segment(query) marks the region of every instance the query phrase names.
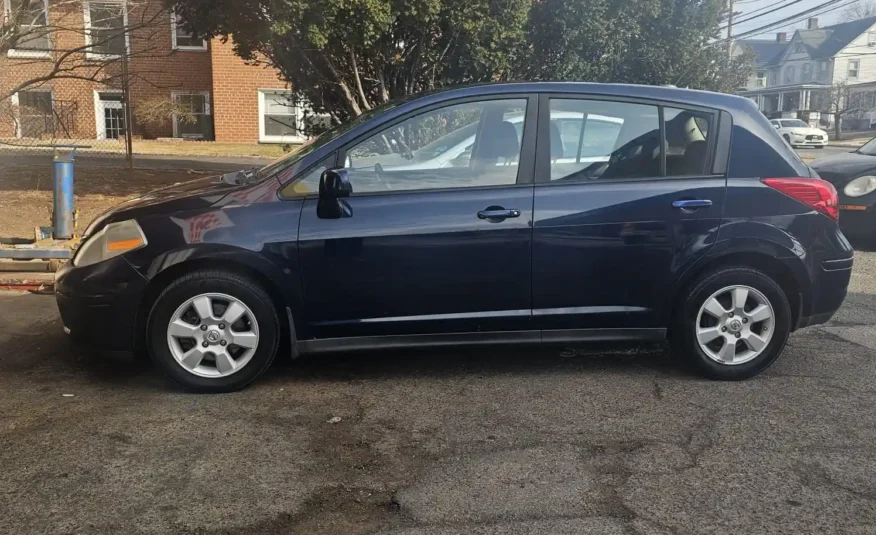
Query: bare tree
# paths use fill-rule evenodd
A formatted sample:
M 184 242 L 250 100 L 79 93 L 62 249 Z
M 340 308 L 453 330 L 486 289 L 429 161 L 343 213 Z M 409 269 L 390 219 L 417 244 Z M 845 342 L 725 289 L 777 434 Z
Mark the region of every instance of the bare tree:
M 857 20 L 876 16 L 876 2 L 869 0 L 859 0 L 848 5 L 840 12 L 839 19 L 841 22 Z
M 869 112 L 876 109 L 873 92 L 853 92 L 850 85 L 844 82 L 839 82 L 832 85 L 828 91 L 813 94 L 813 107 L 823 112 L 833 114 L 834 123 L 835 139 L 842 140 L 842 123 L 844 118 Z
M 11 50 L 30 60 L 16 60 L 15 67 L 18 72 L 28 72 L 24 77 L 10 77 L 12 84 L 0 84 L 0 103 L 22 90 L 40 86 L 52 80 L 70 79 L 100 82 L 109 86 L 120 85 L 121 79 L 139 78 L 146 80 L 149 73 L 129 70 L 127 64 L 134 57 L 153 57 L 158 53 L 154 38 L 157 32 L 165 30 L 166 13 L 161 9 L 149 9 L 149 5 L 159 5 L 161 0 L 128 0 L 119 4 L 101 3 L 99 9 L 91 9 L 89 25 L 84 23 L 83 6 L 80 0 L 9 0 L 9 10 L 0 17 L 0 55 L 5 57 Z

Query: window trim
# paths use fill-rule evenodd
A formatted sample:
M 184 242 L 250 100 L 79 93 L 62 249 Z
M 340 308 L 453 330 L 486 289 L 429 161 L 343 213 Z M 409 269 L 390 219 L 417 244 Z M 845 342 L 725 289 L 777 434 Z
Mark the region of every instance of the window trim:
M 847 66 L 847 79 L 852 79 L 857 80 L 860 75 L 860 59 L 849 59 Z M 856 75 L 852 76 L 852 65 L 853 61 L 855 64 L 855 68 L 854 70 L 855 74 Z
M 53 39 L 51 33 L 47 33 L 47 37 L 49 42 L 49 48 L 45 50 L 41 50 L 37 49 L 33 50 L 9 48 L 7 52 L 7 57 L 13 59 L 37 59 L 52 58 L 52 53 Z M 3 17 L 6 21 L 11 11 L 11 0 L 3 0 L 3 5 L 4 13 Z M 45 26 L 49 28 L 49 0 L 43 0 L 45 20 Z
M 15 135 L 16 139 L 22 139 L 23 137 L 20 108 L 19 94 L 22 92 L 46 92 L 50 93 L 51 99 L 52 113 L 55 114 L 55 97 L 53 87 L 37 87 L 35 88 L 22 89 L 11 95 L 10 100 L 12 106 L 14 110 L 13 119 L 13 124 L 15 131 Z
M 612 95 L 577 93 L 551 93 L 540 94 L 539 132 L 541 136 L 549 136 L 550 99 L 567 100 L 597 100 L 621 103 L 648 105 L 657 107 L 661 141 L 665 141 L 665 123 L 663 119 L 664 108 L 671 108 L 711 115 L 710 130 L 718 134 L 709 136 L 706 161 L 704 166 L 705 172 L 697 175 L 666 175 L 665 166 L 666 151 L 661 149 L 661 176 L 647 177 L 614 178 L 601 180 L 580 179 L 576 180 L 551 180 L 550 169 L 550 144 L 541 143 L 536 154 L 538 161 L 537 186 L 562 186 L 567 185 L 604 184 L 620 182 L 637 182 L 661 180 L 688 180 L 715 177 L 723 177 L 726 173 L 715 173 L 715 159 L 719 136 L 721 131 L 719 121 L 720 111 L 712 108 L 673 102 Z
M 202 46 L 178 45 L 177 40 L 177 34 L 178 16 L 174 11 L 170 11 L 171 32 L 172 50 L 189 51 L 195 51 L 204 52 L 208 50 L 207 39 L 202 39 Z M 194 33 L 192 33 L 192 37 L 194 37 Z
M 124 29 L 129 26 L 127 0 L 82 0 L 83 12 L 84 36 L 85 44 L 87 48 L 85 52 L 86 59 L 103 60 L 119 59 L 123 56 L 120 54 L 105 54 L 93 52 L 92 43 L 92 31 L 90 9 L 91 3 L 106 4 L 116 4 L 122 6 L 123 22 Z M 130 43 L 130 32 L 125 30 L 124 34 L 125 48 L 125 55 L 130 56 L 131 52 Z
M 205 113 L 202 115 L 212 116 L 211 97 L 210 91 L 206 90 L 188 90 L 184 91 L 171 91 L 171 101 L 176 105 L 176 96 L 187 95 L 201 95 L 205 97 Z M 179 134 L 179 130 L 178 119 L 174 113 L 172 118 L 173 132 L 173 138 L 182 138 Z M 188 137 L 194 139 L 199 139 L 191 136 Z M 206 139 L 203 135 L 200 139 Z
M 286 88 L 257 88 L 258 108 L 259 143 L 271 144 L 286 143 L 302 143 L 308 139 L 304 136 L 300 135 L 300 133 L 293 136 L 285 136 L 269 135 L 265 134 L 265 113 L 266 107 L 265 96 L 269 93 L 287 93 L 291 94 L 293 90 Z M 298 110 L 299 106 L 296 106 L 296 112 L 292 115 L 295 119 L 296 131 L 301 132 L 301 118 Z
M 520 187 L 529 187 L 533 184 L 536 161 L 536 129 L 539 124 L 538 120 L 540 103 L 538 93 L 513 93 L 483 94 L 444 100 L 414 109 L 389 121 L 384 122 L 358 135 L 338 148 L 336 165 L 339 165 L 346 160 L 346 154 L 348 150 L 377 132 L 392 127 L 413 117 L 441 108 L 474 102 L 484 102 L 498 100 L 516 100 L 523 99 L 527 101 L 518 172 L 515 183 L 479 186 L 464 186 L 448 188 L 430 188 L 407 190 L 353 193 L 352 197 L 362 197 L 380 195 L 390 195 L 466 191 Z M 536 128 L 527 125 L 537 124 Z M 297 176 L 291 180 L 297 180 Z

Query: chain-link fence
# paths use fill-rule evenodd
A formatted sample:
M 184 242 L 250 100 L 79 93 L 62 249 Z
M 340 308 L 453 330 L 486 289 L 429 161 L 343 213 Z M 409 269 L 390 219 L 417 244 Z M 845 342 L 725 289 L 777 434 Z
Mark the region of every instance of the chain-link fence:
M 31 84 L 10 94 L 9 88 L 0 88 L 8 96 L 0 102 L 0 163 L 51 152 L 57 146 L 77 146 L 79 154 L 91 154 L 112 157 L 130 161 L 131 151 L 128 125 L 132 122 L 127 97 L 128 93 L 124 77 L 119 77 L 114 87 L 84 80 L 57 78 L 41 83 Z M 14 63 L 10 62 L 3 66 L 6 83 L 36 78 L 39 74 L 33 62 Z

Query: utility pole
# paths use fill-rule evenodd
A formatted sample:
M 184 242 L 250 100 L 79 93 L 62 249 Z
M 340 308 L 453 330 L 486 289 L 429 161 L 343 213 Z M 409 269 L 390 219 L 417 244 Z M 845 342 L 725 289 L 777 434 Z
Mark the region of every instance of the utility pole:
M 728 0 L 729 9 L 728 14 L 727 38 L 728 44 L 728 55 L 732 55 L 732 46 L 733 24 L 733 0 Z

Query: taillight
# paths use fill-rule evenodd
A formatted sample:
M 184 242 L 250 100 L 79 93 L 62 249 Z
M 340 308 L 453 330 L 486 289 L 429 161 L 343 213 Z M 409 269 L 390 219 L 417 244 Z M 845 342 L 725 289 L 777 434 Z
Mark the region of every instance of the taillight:
M 797 200 L 819 212 L 837 221 L 839 219 L 837 191 L 832 184 L 822 179 L 796 177 L 794 178 L 768 178 L 762 179 L 763 183 Z

